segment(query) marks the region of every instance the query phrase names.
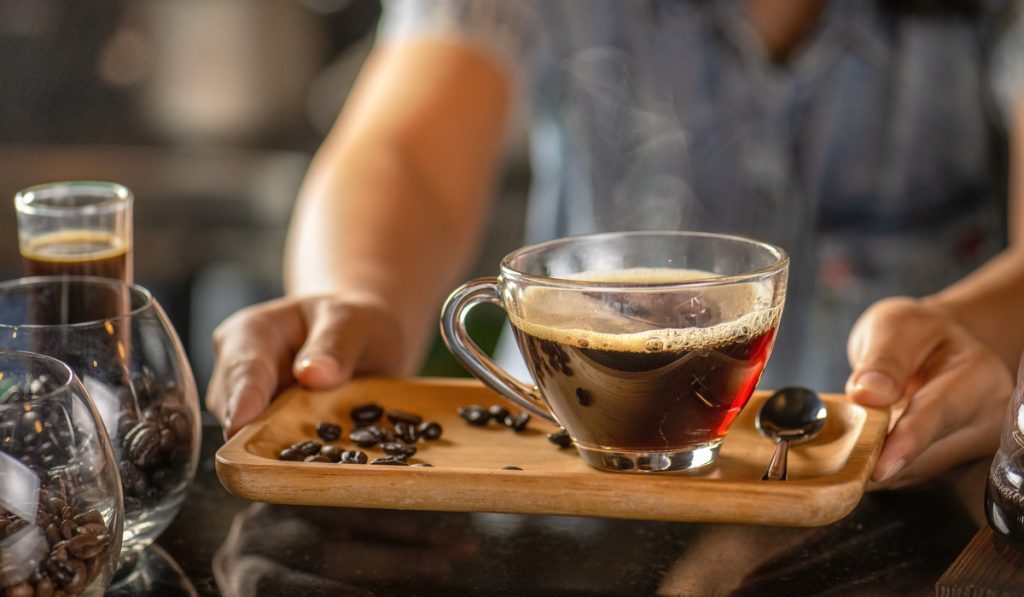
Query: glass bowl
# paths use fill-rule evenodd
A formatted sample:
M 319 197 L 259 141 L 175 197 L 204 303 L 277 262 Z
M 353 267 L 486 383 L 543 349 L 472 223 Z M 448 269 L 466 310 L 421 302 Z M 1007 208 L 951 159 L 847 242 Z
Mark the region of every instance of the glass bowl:
M 28 350 L 52 356 L 68 364 L 88 391 L 108 431 L 122 481 L 125 511 L 122 566 L 155 540 L 175 516 L 195 475 L 201 438 L 198 397 L 193 375 L 180 342 L 158 302 L 144 288 L 108 278 L 64 276 L 25 278 L 0 284 L 0 349 Z
M 7 595 L 101 595 L 112 579 L 122 540 L 122 497 L 115 458 L 99 415 L 81 383 L 66 364 L 49 357 L 28 352 L 0 351 L 0 593 Z

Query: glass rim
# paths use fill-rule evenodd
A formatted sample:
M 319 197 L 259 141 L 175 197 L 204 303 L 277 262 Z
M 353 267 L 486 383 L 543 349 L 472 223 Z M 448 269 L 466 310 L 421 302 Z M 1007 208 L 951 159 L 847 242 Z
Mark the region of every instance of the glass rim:
M 46 285 L 62 282 L 80 282 L 125 288 L 134 295 L 142 297 L 142 303 L 137 307 L 126 312 L 99 319 L 73 323 L 55 324 L 34 324 L 30 323 L 16 324 L 0 321 L 0 329 L 47 329 L 62 328 L 81 329 L 104 324 L 105 322 L 120 321 L 136 316 L 152 306 L 154 299 L 151 292 L 142 286 L 116 279 L 97 276 L 77 276 L 59 275 L 57 276 L 35 276 L 18 278 L 0 282 L 0 296 L 12 289 Z
M 598 233 L 568 236 L 524 246 L 507 254 L 500 262 L 500 278 L 526 281 L 532 284 L 558 288 L 618 291 L 629 291 L 687 289 L 735 284 L 775 275 L 787 268 L 790 260 L 786 251 L 777 245 L 738 235 L 693 231 L 653 230 Z M 511 265 L 514 260 L 548 251 L 563 246 L 585 242 L 603 241 L 617 238 L 640 237 L 660 237 L 717 239 L 747 245 L 764 251 L 776 259 L 769 265 L 736 274 L 713 275 L 695 280 L 650 283 L 620 282 L 599 282 L 530 274 L 517 269 Z
M 51 356 L 40 353 L 22 350 L 0 349 L 0 360 L 9 356 L 21 357 L 34 360 L 53 363 L 57 365 L 56 370 L 62 374 L 59 385 L 53 389 L 43 394 L 30 395 L 28 402 L 32 402 L 54 398 L 66 392 L 72 391 L 76 380 L 76 376 L 73 370 L 66 362 Z M 0 403 L 0 410 L 16 407 L 23 408 L 21 403 Z
M 39 184 L 18 191 L 15 196 L 15 205 L 18 213 L 30 215 L 57 216 L 66 216 L 72 213 L 84 216 L 107 214 L 123 209 L 133 201 L 133 194 L 127 187 L 119 183 L 103 181 L 75 180 Z M 95 192 L 97 201 L 82 205 L 40 204 L 44 197 L 83 195 Z

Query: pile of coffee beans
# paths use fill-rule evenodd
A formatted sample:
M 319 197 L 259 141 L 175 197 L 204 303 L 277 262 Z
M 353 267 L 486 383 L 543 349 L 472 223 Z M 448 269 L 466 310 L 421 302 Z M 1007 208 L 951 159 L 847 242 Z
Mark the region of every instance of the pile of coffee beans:
M 512 413 L 502 405 L 491 405 L 488 409 L 473 403 L 473 405 L 457 407 L 456 413 L 469 424 L 474 426 L 485 427 L 492 421 L 504 426 L 518 433 L 526 430 L 531 417 L 530 413 Z
M 118 421 L 119 440 L 114 447 L 119 463 L 124 495 L 126 515 L 137 514 L 146 507 L 160 502 L 165 496 L 174 491 L 184 482 L 193 447 L 192 425 L 181 392 L 173 382 L 161 385 L 150 371 L 144 369 L 142 374 L 132 379 L 130 386 L 122 389 L 121 396 L 121 410 Z
M 30 468 L 41 478 L 46 478 L 46 471 L 51 467 L 75 460 L 70 448 L 74 443 L 63 409 L 44 404 L 32 406 L 31 401 L 53 390 L 55 385 L 45 374 L 34 379 L 27 387 L 17 386 L 8 387 L 0 400 L 0 404 L 20 405 L 17 418 L 5 418 L 0 424 L 0 450 L 16 458 L 23 464 Z
M 504 406 L 496 404 L 487 408 L 474 404 L 457 408 L 457 414 L 470 425 L 480 427 L 486 427 L 492 420 L 518 433 L 526 430 L 531 417 L 529 413 L 524 413 L 513 414 Z M 564 429 L 546 435 L 549 441 L 562 449 L 571 447 L 573 443 L 572 439 Z
M 440 423 L 433 421 L 424 421 L 422 415 L 398 410 L 385 411 L 379 404 L 367 403 L 352 408 L 350 414 L 354 427 L 346 438 L 360 448 L 382 450 L 385 455 L 371 459 L 363 450 L 352 450 L 324 444 L 339 441 L 343 434 L 343 426 L 327 421 L 318 422 L 315 432 L 321 441 L 309 440 L 299 441 L 280 451 L 279 460 L 347 464 L 371 464 L 401 466 L 409 466 L 408 460 L 419 451 L 416 445 L 420 440 L 431 441 L 439 439 L 444 432 Z M 426 462 L 413 466 L 429 466 Z M 382 422 L 386 418 L 390 426 Z
M 40 490 L 34 521 L 29 521 L 0 506 L 0 544 L 16 546 L 16 549 L 0 551 L 0 589 L 6 597 L 39 597 L 57 595 L 73 596 L 81 594 L 96 578 L 109 560 L 112 541 L 101 513 L 94 508 L 82 512 L 66 494 L 52 489 Z
M 0 456 L 16 461 L 36 475 L 40 487 L 34 502 L 0 505 L 0 593 L 6 597 L 19 596 L 79 595 L 92 583 L 110 560 L 113 542 L 99 509 L 85 507 L 75 496 L 88 486 L 96 465 L 96 455 L 83 452 L 97 446 L 98 440 L 88 429 L 75 427 L 69 414 L 71 403 L 61 394 L 52 399 L 43 396 L 55 390 L 59 385 L 45 375 L 37 375 L 30 383 L 7 385 L 0 396 L 0 405 L 14 406 L 0 422 Z M 5 466 L 17 467 L 13 462 Z

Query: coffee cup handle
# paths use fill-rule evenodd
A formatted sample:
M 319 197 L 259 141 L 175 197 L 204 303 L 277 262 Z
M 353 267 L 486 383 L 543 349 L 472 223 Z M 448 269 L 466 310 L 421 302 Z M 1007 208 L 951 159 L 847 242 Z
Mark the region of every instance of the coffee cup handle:
M 481 303 L 491 303 L 504 308 L 500 298 L 497 277 L 473 279 L 455 290 L 449 297 L 443 306 L 441 320 L 441 335 L 454 358 L 486 385 L 504 398 L 535 415 L 557 424 L 555 418 L 545 409 L 540 406 L 543 402 L 539 389 L 535 386 L 529 386 L 519 381 L 499 366 L 470 338 L 465 325 L 465 319 L 470 309 Z

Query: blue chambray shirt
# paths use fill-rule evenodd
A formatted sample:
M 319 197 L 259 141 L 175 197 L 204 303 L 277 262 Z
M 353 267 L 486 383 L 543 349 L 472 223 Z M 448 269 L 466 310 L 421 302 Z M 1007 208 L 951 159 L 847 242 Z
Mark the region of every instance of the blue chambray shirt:
M 761 387 L 801 384 L 840 392 L 849 372 L 845 341 L 856 318 L 874 301 L 892 295 L 921 296 L 938 290 L 966 275 L 1006 245 L 1006 123 L 1021 77 L 1024 37 L 1011 7 L 992 3 L 976 21 L 953 17 L 893 17 L 869 1 L 832 0 L 796 55 L 783 66 L 769 60 L 740 0 L 393 0 L 386 4 L 377 43 L 396 43 L 418 37 L 453 37 L 477 46 L 518 82 L 529 129 L 533 180 L 525 240 L 534 242 L 571 234 L 630 229 L 692 229 L 742 234 L 782 245 L 792 257 L 789 291 L 779 337 Z

